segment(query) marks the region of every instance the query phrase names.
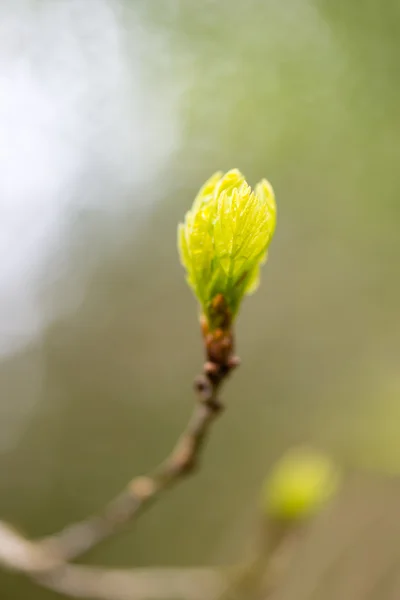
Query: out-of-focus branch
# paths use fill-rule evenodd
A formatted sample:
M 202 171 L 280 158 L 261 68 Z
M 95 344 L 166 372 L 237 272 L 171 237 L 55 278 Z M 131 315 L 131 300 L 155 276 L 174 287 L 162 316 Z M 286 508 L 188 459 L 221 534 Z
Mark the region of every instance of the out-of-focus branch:
M 10 569 L 24 573 L 43 585 L 70 596 L 109 600 L 127 600 L 176 597 L 191 600 L 214 598 L 224 589 L 225 578 L 214 569 L 166 569 L 127 571 L 85 567 L 67 564 L 69 561 L 81 555 L 122 528 L 153 502 L 167 489 L 194 471 L 211 425 L 222 409 L 218 394 L 222 383 L 232 369 L 238 365 L 238 359 L 232 356 L 230 344 L 228 352 L 224 351 L 216 358 L 207 352 L 208 361 L 204 365 L 203 372 L 195 381 L 197 401 L 192 417 L 169 457 L 151 474 L 133 479 L 122 493 L 109 503 L 100 514 L 74 524 L 51 536 L 36 542 L 28 541 L 6 524 L 0 522 L 0 563 Z M 219 341 L 224 342 L 223 336 Z
M 55 559 L 38 543 L 30 542 L 8 525 L 0 522 L 0 562 L 12 570 L 26 574 L 42 586 L 73 598 L 83 598 L 95 600 L 160 600 L 172 598 L 179 600 L 246 600 L 250 598 L 266 600 L 272 596 L 288 569 L 295 549 L 301 537 L 296 529 L 270 529 L 265 548 L 259 548 L 254 558 L 245 564 L 228 569 L 199 567 L 193 568 L 113 569 L 72 565 Z
M 252 552 L 252 556 L 232 573 L 223 590 L 216 600 L 268 600 L 272 598 L 290 569 L 291 562 L 302 538 L 303 528 L 296 523 L 286 523 L 263 518 L 258 531 L 258 538 L 257 543 Z
M 92 568 L 73 565 L 66 565 L 60 573 L 51 574 L 39 580 L 45 586 L 67 596 L 97 600 L 171 600 L 214 600 L 225 587 L 225 577 L 216 569 L 199 567 L 186 569 L 172 568 L 138 569 L 127 570 Z
M 58 561 L 50 556 L 39 543 L 30 542 L 8 525 L 0 522 L 0 562 L 9 569 L 26 574 L 43 586 L 73 598 L 84 598 L 96 600 L 161 600 L 174 597 L 178 600 L 210 600 L 218 596 L 226 584 L 226 575 L 216 569 L 200 568 L 181 569 L 177 568 L 133 569 L 110 569 L 72 565 Z
M 134 478 L 122 493 L 109 503 L 100 514 L 74 524 L 43 540 L 42 545 L 63 560 L 71 560 L 81 555 L 114 533 L 133 519 L 159 497 L 161 493 L 194 471 L 198 463 L 201 451 L 210 429 L 211 425 L 222 409 L 218 394 L 221 385 L 232 369 L 238 365 L 238 358 L 232 357 L 222 363 L 206 362 L 202 373 L 195 381 L 195 389 L 197 393 L 197 402 L 192 417 L 169 457 L 151 474 Z

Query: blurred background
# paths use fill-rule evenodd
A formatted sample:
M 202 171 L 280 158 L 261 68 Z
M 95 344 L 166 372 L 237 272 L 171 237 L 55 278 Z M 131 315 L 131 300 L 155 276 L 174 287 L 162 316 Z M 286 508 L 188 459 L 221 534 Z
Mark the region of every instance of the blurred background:
M 193 406 L 192 379 L 202 366 L 202 354 L 195 301 L 186 285 L 176 248 L 176 228 L 204 180 L 217 170 L 240 169 L 252 185 L 265 175 L 273 184 L 278 202 L 278 227 L 258 293 L 246 301 L 237 324 L 237 343 L 242 365 L 223 392 L 228 409 L 214 431 L 199 474 L 167 496 L 128 531 L 94 550 L 87 560 L 117 566 L 223 564 L 240 558 L 256 523 L 260 486 L 271 465 L 289 447 L 306 443 L 329 453 L 345 471 L 363 473 L 368 491 L 358 493 L 361 504 L 378 497 L 378 517 L 390 519 L 386 535 L 400 518 L 396 477 L 400 472 L 399 276 L 400 94 L 400 6 L 397 1 L 301 0 L 1 0 L 0 15 L 0 516 L 32 535 L 42 536 L 94 511 L 115 494 L 131 476 L 149 470 L 167 454 L 185 424 Z M 391 550 L 370 595 L 352 595 L 336 591 L 360 557 L 356 540 L 351 541 L 351 559 L 335 558 L 329 535 L 338 537 L 361 512 L 354 498 L 328 536 L 316 534 L 307 552 L 309 563 L 326 551 L 335 564 L 323 578 L 312 568 L 296 569 L 286 599 L 388 598 L 400 561 L 400 526 L 395 539 L 364 537 L 360 547 Z M 51 600 L 57 596 L 9 574 L 0 574 L 0 597 L 7 599 Z

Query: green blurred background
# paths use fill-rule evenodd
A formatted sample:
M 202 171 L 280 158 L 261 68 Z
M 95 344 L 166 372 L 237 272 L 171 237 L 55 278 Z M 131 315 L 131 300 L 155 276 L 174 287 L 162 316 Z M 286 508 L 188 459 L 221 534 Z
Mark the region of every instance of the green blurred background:
M 34 536 L 47 534 L 103 505 L 133 475 L 149 470 L 167 454 L 188 418 L 193 403 L 192 380 L 201 367 L 202 355 L 195 302 L 185 283 L 176 248 L 176 227 L 203 181 L 216 170 L 238 167 L 252 184 L 265 175 L 273 184 L 278 202 L 278 227 L 258 293 L 245 301 L 237 326 L 237 346 L 243 363 L 223 392 L 228 409 L 215 430 L 199 474 L 163 499 L 131 529 L 90 553 L 89 561 L 117 566 L 223 563 L 240 557 L 255 521 L 260 484 L 271 465 L 286 448 L 306 442 L 331 453 L 344 468 L 396 475 L 400 470 L 399 412 L 399 201 L 400 4 L 393 0 L 259 0 L 124 0 L 31 0 L 3 0 L 0 6 L 0 298 L 0 515 Z M 0 576 L 0 598 L 48 600 L 56 596 L 8 575 Z

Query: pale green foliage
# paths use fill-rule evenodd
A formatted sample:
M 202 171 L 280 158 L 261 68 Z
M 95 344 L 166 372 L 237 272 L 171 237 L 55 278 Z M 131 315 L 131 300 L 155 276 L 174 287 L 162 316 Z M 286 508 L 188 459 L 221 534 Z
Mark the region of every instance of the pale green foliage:
M 325 456 L 306 449 L 297 449 L 289 452 L 276 464 L 271 474 L 266 480 L 262 494 L 262 507 L 266 514 L 275 518 L 288 521 L 301 520 L 314 514 L 323 507 L 326 502 L 332 498 L 338 488 L 340 478 L 339 473 L 334 464 Z
M 275 230 L 276 220 L 276 207 L 273 189 L 265 179 L 258 183 L 253 192 L 240 172 L 234 169 L 224 175 L 220 172 L 215 173 L 200 190 L 191 209 L 186 215 L 184 224 L 179 224 L 178 235 L 178 244 L 181 261 L 187 272 L 187 279 L 202 307 L 203 312 L 210 320 L 210 303 L 219 293 L 223 296 L 232 318 L 236 315 L 243 296 L 253 292 L 258 287 L 260 266 L 267 259 L 267 251 Z

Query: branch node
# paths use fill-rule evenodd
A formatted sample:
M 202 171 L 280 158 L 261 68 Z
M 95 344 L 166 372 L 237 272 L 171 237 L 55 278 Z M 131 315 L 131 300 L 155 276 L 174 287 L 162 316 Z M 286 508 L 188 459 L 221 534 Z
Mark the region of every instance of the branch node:
M 151 477 L 147 476 L 139 476 L 132 481 L 129 486 L 129 490 L 134 496 L 139 498 L 145 500 L 149 498 L 154 495 L 157 489 L 156 482 Z
M 207 375 L 203 374 L 196 377 L 194 382 L 194 386 L 195 390 L 200 396 L 203 401 L 207 401 L 208 399 L 212 397 L 213 389 L 212 383 Z
M 227 365 L 229 368 L 229 370 L 232 370 L 238 367 L 238 365 L 239 367 L 241 362 L 239 357 L 236 355 L 232 355 L 228 360 Z

